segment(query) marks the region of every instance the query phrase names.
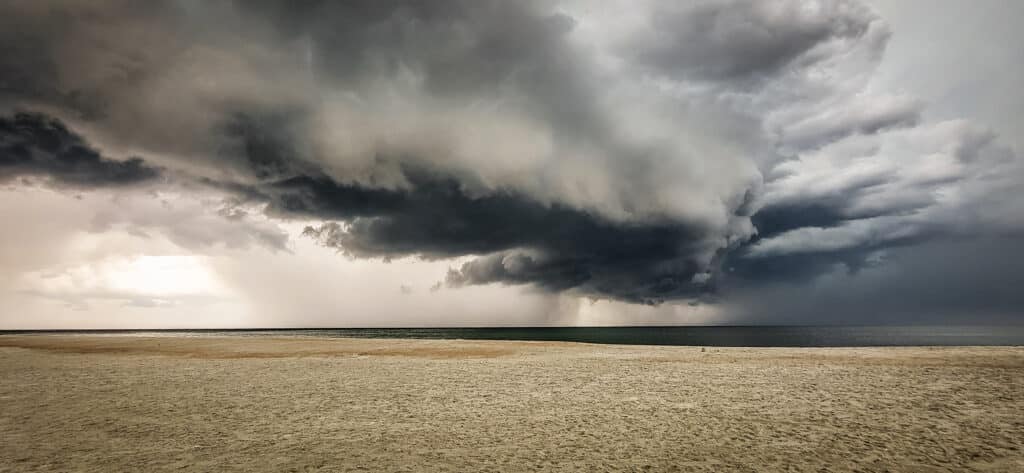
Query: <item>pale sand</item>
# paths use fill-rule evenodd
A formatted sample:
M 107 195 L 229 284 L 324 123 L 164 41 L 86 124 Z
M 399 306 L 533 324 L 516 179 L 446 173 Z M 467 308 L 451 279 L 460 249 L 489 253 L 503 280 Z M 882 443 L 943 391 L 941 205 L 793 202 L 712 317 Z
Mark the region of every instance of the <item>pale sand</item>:
M 557 343 L 279 338 L 142 338 L 59 336 L 0 336 L 0 471 L 535 471 L 1024 471 L 1024 348 L 749 349 L 618 346 Z

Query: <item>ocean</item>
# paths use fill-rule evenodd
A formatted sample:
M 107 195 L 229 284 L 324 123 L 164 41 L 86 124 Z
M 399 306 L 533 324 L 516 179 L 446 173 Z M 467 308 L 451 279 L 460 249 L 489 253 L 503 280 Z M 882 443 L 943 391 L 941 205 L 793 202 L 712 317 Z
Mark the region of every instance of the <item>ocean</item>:
M 611 344 L 698 346 L 739 347 L 850 347 L 873 346 L 1024 346 L 1024 326 L 656 326 L 634 326 L 630 327 L 513 327 L 463 328 L 348 328 L 213 330 L 95 330 L 73 331 L 0 331 L 0 334 L 53 333 L 98 335 L 169 336 L 199 337 L 208 336 L 249 336 L 254 337 L 281 336 L 340 337 L 363 338 L 558 341 Z

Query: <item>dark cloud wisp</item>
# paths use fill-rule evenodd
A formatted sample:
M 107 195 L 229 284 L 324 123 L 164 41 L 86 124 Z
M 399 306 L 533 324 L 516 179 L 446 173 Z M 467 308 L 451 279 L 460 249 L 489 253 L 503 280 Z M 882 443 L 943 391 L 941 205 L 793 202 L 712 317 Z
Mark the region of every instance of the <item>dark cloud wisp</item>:
M 157 179 L 161 174 L 160 169 L 145 163 L 141 158 L 133 157 L 126 160 L 115 160 L 104 157 L 76 134 L 72 132 L 60 121 L 41 114 L 20 112 L 10 116 L 0 116 L 0 182 L 26 177 L 40 178 L 53 185 L 63 187 L 86 188 L 135 185 Z

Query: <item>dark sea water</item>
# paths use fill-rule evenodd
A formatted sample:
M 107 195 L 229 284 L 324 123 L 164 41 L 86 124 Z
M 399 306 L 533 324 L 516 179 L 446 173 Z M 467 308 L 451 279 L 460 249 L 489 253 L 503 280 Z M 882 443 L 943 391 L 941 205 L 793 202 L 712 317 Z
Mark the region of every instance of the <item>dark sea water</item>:
M 563 341 L 610 344 L 746 347 L 840 347 L 863 346 L 953 346 L 957 345 L 1024 346 L 1024 326 L 684 326 L 666 327 L 542 327 L 520 328 L 382 328 L 222 330 L 100 331 L 78 331 L 60 332 L 84 334 L 200 337 L 209 336 L 291 336 L 420 339 L 521 340 L 532 341 Z M 44 331 L 33 331 L 32 333 L 56 333 Z

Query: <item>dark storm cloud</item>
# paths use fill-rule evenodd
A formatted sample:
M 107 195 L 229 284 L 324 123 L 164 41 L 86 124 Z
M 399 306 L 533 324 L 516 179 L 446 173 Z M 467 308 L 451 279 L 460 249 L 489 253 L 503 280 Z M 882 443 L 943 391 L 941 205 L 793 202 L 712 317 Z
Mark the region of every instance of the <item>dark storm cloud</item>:
M 240 112 L 233 113 L 223 121 L 220 130 L 228 144 L 226 154 L 232 157 L 242 157 L 241 167 L 258 179 L 279 179 L 284 176 L 292 176 L 309 167 L 304 161 L 304 155 L 298 147 L 298 143 L 295 137 L 296 124 L 302 122 L 304 116 L 298 111 L 281 111 L 276 113 Z
M 126 160 L 114 160 L 102 156 L 78 135 L 72 132 L 61 121 L 36 113 L 17 113 L 12 116 L 0 116 L 0 182 L 9 181 L 23 177 L 41 178 L 55 186 L 86 188 L 133 185 L 157 179 L 161 173 L 159 169 L 145 163 L 141 158 L 133 157 Z
M 911 199 L 898 200 L 894 199 L 874 208 L 859 209 L 851 208 L 862 196 L 858 194 L 856 189 L 848 189 L 847 192 L 818 198 L 785 203 L 771 204 L 760 209 L 752 217 L 752 221 L 758 231 L 758 236 L 762 238 L 771 237 L 792 230 L 803 228 L 831 228 L 853 221 L 888 216 L 912 215 L 916 211 L 934 204 L 934 197 L 923 191 Z
M 831 274 L 838 265 L 855 273 L 882 263 L 880 253 L 944 239 L 1002 232 L 1021 212 L 1012 204 L 993 205 L 992 188 L 1009 197 L 1022 176 L 1013 154 L 995 150 L 992 136 L 960 123 L 924 124 L 921 101 L 869 90 L 867 84 L 891 34 L 876 12 L 854 0 L 662 2 L 641 13 L 641 26 L 623 32 L 586 15 L 570 2 L 449 0 L 425 2 L 369 0 L 289 2 L 12 2 L 0 6 L 0 109 L 30 108 L 88 124 L 90 141 L 139 150 L 153 162 L 111 160 L 56 120 L 39 114 L 18 114 L 0 120 L 0 181 L 33 176 L 64 187 L 120 186 L 157 180 L 161 175 L 228 194 L 274 218 L 319 221 L 304 234 L 353 257 L 473 258 L 449 271 L 446 285 L 517 284 L 643 303 L 692 298 L 729 288 L 747 290 L 778 281 L 809 281 Z M 284 248 L 286 237 L 262 227 L 232 240 Z M 178 221 L 151 224 L 207 245 L 221 233 L 174 227 Z M 226 210 L 221 221 L 245 220 L 244 215 Z
M 839 207 L 820 202 L 802 202 L 795 205 L 785 206 L 781 205 L 764 208 L 760 210 L 752 217 L 752 221 L 757 229 L 759 237 L 767 237 L 798 228 L 809 227 L 818 227 L 822 228 L 833 227 L 843 222 L 846 218 Z
M 700 269 L 699 258 L 706 233 L 701 229 L 671 222 L 643 224 L 624 224 L 558 205 L 546 205 L 513 193 L 473 197 L 465 194 L 455 180 L 412 174 L 409 178 L 413 188 L 402 191 L 369 191 L 323 181 L 293 180 L 273 186 L 284 192 L 276 196 L 272 208 L 291 213 L 348 220 L 346 224 L 328 223 L 305 231 L 323 244 L 356 256 L 400 257 L 410 255 L 439 258 L 476 254 L 487 254 L 451 272 L 446 281 L 451 285 L 498 283 L 513 284 L 533 283 L 552 290 L 577 289 L 584 293 L 639 302 L 653 302 L 695 294 L 703 288 L 690 281 Z
M 624 223 L 558 204 L 547 204 L 514 192 L 470 196 L 460 180 L 424 169 L 401 168 L 406 189 L 381 189 L 354 183 L 339 183 L 305 160 L 280 116 L 261 117 L 238 114 L 221 129 L 222 134 L 237 140 L 238 152 L 255 181 L 245 182 L 199 178 L 195 181 L 234 194 L 245 201 L 267 204 L 267 213 L 278 218 L 344 220 L 344 224 L 332 222 L 306 229 L 305 234 L 352 256 L 393 258 L 415 255 L 432 259 L 486 254 L 450 271 L 446 281 L 449 286 L 496 283 L 531 284 L 553 291 L 573 289 L 585 294 L 649 304 L 701 294 L 711 288 L 704 281 L 694 282 L 706 264 L 701 262 L 714 236 L 709 229 L 681 222 Z M 279 240 L 271 246 L 280 248 Z
M 543 203 L 530 196 L 508 191 L 477 195 L 467 190 L 466 181 L 428 169 L 399 165 L 405 187 L 396 189 L 377 188 L 358 183 L 340 183 L 322 171 L 307 175 L 296 169 L 310 170 L 314 165 L 301 159 L 291 140 L 279 133 L 277 127 L 266 128 L 267 122 L 240 117 L 227 131 L 241 137 L 249 168 L 259 182 L 247 184 L 209 181 L 220 189 L 232 189 L 245 199 L 266 203 L 268 214 L 281 218 L 341 220 L 306 229 L 304 234 L 327 246 L 356 257 L 400 258 L 413 255 L 433 259 L 485 254 L 449 272 L 445 282 L 451 287 L 479 284 L 532 284 L 551 291 L 575 290 L 583 294 L 644 303 L 654 303 L 702 294 L 712 287 L 693 278 L 707 265 L 703 261 L 716 238 L 711 229 L 672 220 L 636 223 L 621 222 L 556 203 Z
M 401 173 L 409 188 L 387 189 L 356 181 L 341 183 L 323 172 L 301 140 L 302 105 L 275 110 L 234 101 L 221 110 L 210 133 L 224 144 L 216 150 L 222 164 L 241 164 L 255 181 L 239 182 L 210 177 L 198 180 L 249 199 L 267 203 L 270 214 L 286 218 L 346 219 L 345 230 L 331 224 L 309 232 L 353 255 L 397 257 L 416 254 L 434 258 L 489 253 L 448 278 L 451 285 L 492 283 L 535 284 L 554 290 L 577 288 L 589 294 L 649 302 L 691 294 L 701 288 L 691 283 L 709 233 L 685 222 L 624 223 L 511 191 L 469 196 L 464 188 L 473 186 L 471 177 L 432 176 L 432 171 Z M 271 4 L 255 14 L 270 20 L 286 39 L 298 34 L 308 44 L 311 67 L 333 80 L 354 84 L 411 70 L 424 76 L 428 94 L 462 101 L 506 87 L 527 98 L 527 108 L 575 139 L 599 139 L 608 144 L 603 117 L 591 107 L 590 85 L 577 71 L 561 37 L 572 28 L 572 21 L 563 15 L 538 13 L 525 3 L 491 2 L 459 2 L 413 5 L 392 2 L 316 3 L 275 11 L 281 4 Z M 479 269 L 488 258 L 522 262 L 488 273 Z M 21 92 L 25 97 L 60 102 L 65 96 Z M 131 76 L 135 81 L 151 72 L 143 68 Z M 533 256 L 503 254 L 510 251 L 531 251 Z M 56 50 L 68 46 L 58 42 L 43 49 Z M 414 161 L 429 164 L 433 157 L 420 158 Z M 43 73 L 48 79 L 60 73 Z
M 432 258 L 485 255 L 450 273 L 449 285 L 498 283 L 533 284 L 552 290 L 575 289 L 587 294 L 643 302 L 655 302 L 697 294 L 709 286 L 692 280 L 706 265 L 707 254 L 714 251 L 714 231 L 685 221 L 622 222 L 556 202 L 546 202 L 513 189 L 481 190 L 472 174 L 431 170 L 431 161 L 445 158 L 426 156 L 375 156 L 374 163 L 399 170 L 403 188 L 381 188 L 356 180 L 341 182 L 326 170 L 318 172 L 312 158 L 286 129 L 286 122 L 240 114 L 232 117 L 223 134 L 239 142 L 237 149 L 261 183 L 238 186 L 245 195 L 265 201 L 272 216 L 345 220 L 307 229 L 306 234 L 354 256 L 398 257 L 416 255 Z M 627 153 L 626 147 L 610 142 L 602 114 L 592 108 L 591 88 L 562 39 L 574 22 L 564 15 L 541 13 L 529 3 L 487 2 L 448 2 L 413 4 L 389 2 L 315 3 L 281 9 L 280 3 L 258 4 L 257 15 L 268 19 L 284 38 L 307 41 L 311 67 L 334 80 L 355 84 L 411 71 L 422 75 L 427 93 L 443 99 L 468 100 L 504 89 L 518 92 L 546 125 L 564 131 L 573 140 L 590 139 Z M 635 169 L 648 164 L 642 155 L 632 160 Z

